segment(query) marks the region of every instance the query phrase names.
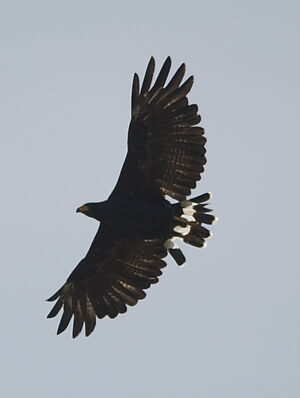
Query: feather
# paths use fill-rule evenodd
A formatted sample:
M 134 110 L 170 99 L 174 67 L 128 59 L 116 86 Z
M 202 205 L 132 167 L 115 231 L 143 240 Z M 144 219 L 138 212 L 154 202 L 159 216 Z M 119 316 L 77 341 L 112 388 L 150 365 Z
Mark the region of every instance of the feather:
M 191 89 L 193 84 L 194 79 L 191 75 L 182 85 L 173 92 L 172 92 L 167 96 L 160 102 L 161 106 L 165 109 L 169 107 L 175 103 L 183 97 L 186 96 Z
M 136 304 L 138 300 L 130 295 L 128 291 L 127 290 L 123 288 L 123 286 L 116 282 L 113 286 L 112 284 L 112 288 L 119 297 L 128 305 L 132 306 Z
M 149 89 L 150 88 L 154 72 L 155 62 L 153 57 L 151 57 L 146 70 L 144 79 L 142 85 L 140 95 L 143 96 Z
M 131 101 L 132 107 L 131 105 L 132 113 L 134 109 L 137 103 L 137 102 L 139 95 L 139 78 L 137 74 L 134 74 L 134 76 L 132 86 L 132 94 Z
M 185 257 L 182 252 L 179 248 L 170 248 L 169 251 L 170 254 L 178 265 L 183 265 L 186 261 Z
M 67 327 L 73 315 L 73 313 L 70 307 L 66 305 L 64 305 L 64 309 L 62 317 L 58 327 L 57 334 L 59 334 L 63 332 Z
M 92 304 L 87 294 L 86 296 L 86 300 L 85 327 L 85 332 L 86 336 L 89 336 L 92 332 L 94 329 L 96 325 L 96 321 L 95 312 L 93 308 Z
M 118 311 L 113 301 L 108 294 L 103 294 L 103 300 L 106 307 L 107 312 L 108 316 L 112 319 L 116 317 L 118 315 Z
M 52 302 L 50 301 L 54 301 L 61 295 L 63 288 L 60 288 L 56 293 L 46 300 L 47 301 Z
M 78 336 L 81 331 L 83 327 L 83 318 L 81 309 L 79 301 L 78 303 L 77 301 L 77 305 L 74 311 L 73 330 L 72 337 L 75 338 Z
M 199 223 L 212 224 L 216 221 L 216 218 L 213 216 L 209 214 L 204 214 L 200 213 L 199 215 L 198 212 L 195 216 L 196 219 Z
M 204 239 L 196 236 L 192 234 L 190 234 L 183 238 L 183 241 L 193 246 L 198 247 L 203 247 L 205 243 Z
M 119 313 L 125 313 L 127 310 L 127 308 L 125 304 L 121 299 L 119 295 L 111 288 L 108 288 L 107 293 L 112 301 L 114 302 L 115 306 L 116 306 Z
M 47 318 L 52 318 L 56 316 L 61 309 L 63 305 L 63 301 L 61 297 L 57 300 L 57 301 L 52 309 L 48 315 Z
M 166 93 L 169 93 L 173 91 L 178 88 L 184 76 L 185 72 L 185 64 L 183 63 L 178 69 L 169 83 L 166 87 Z
M 168 56 L 164 63 L 154 84 L 151 90 L 155 91 L 156 90 L 164 85 L 165 83 L 170 70 L 171 64 L 171 58 L 169 57 Z

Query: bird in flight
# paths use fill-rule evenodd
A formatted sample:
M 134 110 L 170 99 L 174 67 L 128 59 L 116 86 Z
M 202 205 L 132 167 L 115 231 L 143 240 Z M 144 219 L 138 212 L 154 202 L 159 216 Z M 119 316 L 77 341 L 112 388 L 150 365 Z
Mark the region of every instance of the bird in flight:
M 87 253 L 70 275 L 65 283 L 48 301 L 56 301 L 47 318 L 53 318 L 63 309 L 57 333 L 63 333 L 73 317 L 73 337 L 78 336 L 84 325 L 86 337 L 91 334 L 96 324 L 96 317 L 101 319 L 107 315 L 112 318 L 127 311 L 127 306 L 132 306 L 145 297 L 145 289 L 158 282 L 166 263 L 163 259 L 169 253 L 178 265 L 183 265 L 185 261 L 184 255 L 174 241 L 177 237 L 187 244 L 203 248 L 210 233 L 204 225 L 213 223 L 215 219 L 206 206 L 211 194 L 206 193 L 188 200 L 187 198 L 200 179 L 206 162 L 204 129 L 198 125 L 201 119 L 196 104 L 189 105 L 187 96 L 193 85 L 193 76 L 182 82 L 185 72 L 185 64 L 181 65 L 171 79 L 166 83 L 170 71 L 171 61 L 170 56 L 166 59 L 156 79 L 152 85 L 155 66 L 154 57 L 150 58 L 141 87 L 137 73 L 133 78 L 131 102 L 131 118 L 128 134 L 128 151 L 117 183 L 108 199 L 101 202 L 84 204 L 76 210 L 100 222 L 99 228 Z M 173 199 L 172 204 L 165 196 Z

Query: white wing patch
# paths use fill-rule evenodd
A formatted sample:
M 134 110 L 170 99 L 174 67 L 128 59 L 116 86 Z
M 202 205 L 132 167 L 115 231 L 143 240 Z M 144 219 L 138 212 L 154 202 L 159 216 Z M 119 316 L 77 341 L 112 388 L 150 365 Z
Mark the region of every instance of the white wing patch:
M 184 236 L 190 233 L 191 227 L 192 226 L 187 225 L 186 227 L 182 227 L 178 225 L 174 227 L 174 231 L 178 233 L 183 236 Z
M 184 215 L 186 214 L 183 215 L 180 217 L 190 222 L 195 222 L 195 218 L 191 215 Z

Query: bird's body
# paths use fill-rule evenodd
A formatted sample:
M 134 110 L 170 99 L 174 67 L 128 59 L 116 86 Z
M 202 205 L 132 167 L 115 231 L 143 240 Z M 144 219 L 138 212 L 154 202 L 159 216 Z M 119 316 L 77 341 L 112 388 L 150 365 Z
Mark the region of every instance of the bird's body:
M 205 162 L 205 146 L 204 130 L 197 125 L 200 120 L 196 105 L 188 105 L 186 94 L 190 91 L 194 78 L 189 78 L 180 86 L 185 70 L 183 63 L 166 87 L 165 83 L 172 63 L 168 56 L 153 86 L 150 88 L 154 70 L 154 58 L 150 59 L 141 89 L 137 75 L 134 76 L 132 92 L 132 115 L 128 135 L 128 152 L 117 183 L 109 198 L 102 202 L 85 204 L 76 210 L 100 221 L 100 226 L 86 256 L 73 271 L 62 288 L 51 297 L 49 301 L 57 300 L 48 317 L 55 317 L 60 309 L 64 309 L 58 330 L 59 334 L 66 328 L 73 316 L 73 337 L 77 336 L 85 323 L 86 335 L 90 334 L 95 327 L 96 317 L 102 318 L 106 315 L 112 318 L 127 311 L 127 305 L 135 305 L 138 300 L 145 297 L 144 289 L 157 282 L 163 267 L 167 264 L 162 260 L 169 252 L 179 266 L 186 261 L 182 251 L 174 244 L 173 238 L 180 238 L 185 242 L 198 247 L 204 246 L 205 240 L 211 234 L 202 224 L 211 224 L 215 219 L 205 206 L 210 194 L 204 194 L 190 200 L 186 199 L 200 178 Z M 164 195 L 172 197 L 177 203 L 170 203 Z
M 147 239 L 161 236 L 162 237 L 171 232 L 172 210 L 170 202 L 161 197 L 156 196 L 140 196 L 137 198 L 125 198 L 121 201 L 108 200 L 104 202 L 96 203 L 90 203 L 88 207 L 93 208 L 93 217 L 99 221 L 122 234 L 129 236 L 137 235 Z

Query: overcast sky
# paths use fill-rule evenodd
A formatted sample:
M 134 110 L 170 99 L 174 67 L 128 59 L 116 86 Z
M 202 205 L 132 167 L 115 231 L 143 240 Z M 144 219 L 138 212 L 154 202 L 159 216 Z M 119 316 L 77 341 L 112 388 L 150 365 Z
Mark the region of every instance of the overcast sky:
M 16 1 L 0 0 L 0 103 L 1 253 L 1 397 L 68 397 L 114 397 L 295 398 L 300 397 L 299 303 L 300 299 L 299 278 L 299 2 L 295 1 L 92 1 Z M 146 299 L 117 318 L 98 321 L 95 332 L 87 339 L 83 335 L 73 341 L 69 328 L 63 335 L 56 337 L 57 319 L 47 321 L 46 316 L 52 306 L 44 300 L 59 288 L 87 250 L 98 225 L 94 220 L 75 214 L 76 207 L 88 201 L 105 200 L 115 184 L 126 152 L 127 129 L 130 112 L 130 91 L 133 72 L 143 74 L 151 54 L 159 67 L 169 54 L 173 61 L 172 72 L 184 61 L 187 65 L 187 74 L 195 75 L 195 83 L 190 96 L 191 101 L 198 104 L 207 136 L 208 162 L 204 176 L 193 194 L 213 191 L 212 206 L 220 220 L 213 228 L 214 236 L 203 250 L 184 246 L 187 266 L 179 269 L 170 257 L 160 282 L 149 290 Z

